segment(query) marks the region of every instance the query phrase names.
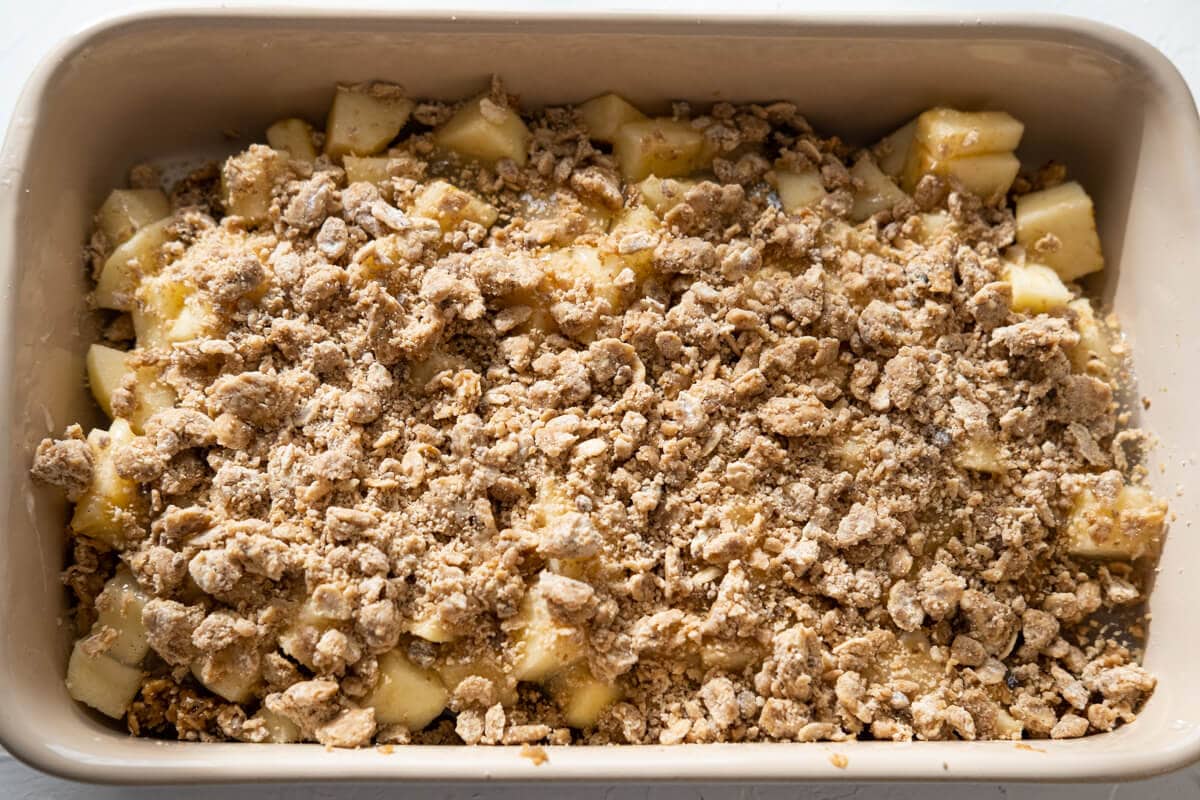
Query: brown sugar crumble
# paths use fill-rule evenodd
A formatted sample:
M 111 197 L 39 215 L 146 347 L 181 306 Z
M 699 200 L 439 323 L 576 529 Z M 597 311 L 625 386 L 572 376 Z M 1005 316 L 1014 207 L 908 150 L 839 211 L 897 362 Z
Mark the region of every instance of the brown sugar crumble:
M 105 333 L 88 355 L 90 385 L 113 427 L 41 442 L 31 469 L 74 502 L 67 584 L 79 637 L 66 679 L 72 695 L 143 735 L 207 741 L 315 741 L 331 747 L 466 743 L 515 745 L 537 765 L 545 745 L 1081 737 L 1131 721 L 1156 684 L 1142 667 L 1140 611 L 1167 511 L 1142 485 L 1147 437 L 1126 423 L 1124 343 L 1073 281 L 1104 266 L 1097 241 L 1073 239 L 1092 203 L 1060 165 L 1017 177 L 1020 124 L 1003 113 L 932 110 L 867 151 L 816 134 L 793 104 L 674 106 L 673 116 L 650 119 L 615 95 L 523 114 L 500 85 L 466 103 L 411 102 L 396 85 L 340 87 L 324 133 L 297 119 L 272 125 L 268 139 L 159 193 L 155 170 L 140 166 L 102 208 L 87 253 Z

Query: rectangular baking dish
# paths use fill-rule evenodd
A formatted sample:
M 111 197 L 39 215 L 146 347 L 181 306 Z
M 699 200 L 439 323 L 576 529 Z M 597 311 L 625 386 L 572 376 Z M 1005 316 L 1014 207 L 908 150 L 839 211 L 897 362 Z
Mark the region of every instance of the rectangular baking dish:
M 29 82 L 9 129 L 0 167 L 0 450 L 0 677 L 0 743 L 38 769 L 75 779 L 110 782 L 384 779 L 457 780 L 868 780 L 891 779 L 1066 780 L 1129 778 L 1169 770 L 1200 757 L 1200 637 L 1194 634 L 1200 542 L 1189 528 L 1200 512 L 1187 481 L 1200 444 L 1190 393 L 1198 387 L 1200 272 L 1194 263 L 1200 240 L 1200 124 L 1188 89 L 1172 65 L 1148 44 L 1118 30 L 1064 17 L 889 17 L 789 16 L 769 17 L 456 15 L 444 11 L 393 13 L 293 11 L 161 12 L 112 20 L 70 39 L 46 60 Z M 394 751 L 326 751 L 316 745 L 197 744 L 133 739 L 70 701 L 61 681 L 69 644 L 60 581 L 66 508 L 57 492 L 33 486 L 26 472 L 37 440 L 95 412 L 83 381 L 85 283 L 79 255 L 95 208 L 132 163 L 144 158 L 232 152 L 239 131 L 257 136 L 272 119 L 298 113 L 321 120 L 335 80 L 383 78 L 399 81 L 414 95 L 453 98 L 479 90 L 494 71 L 529 105 L 578 101 L 610 88 L 650 107 L 673 99 L 794 100 L 819 130 L 864 143 L 934 103 L 1007 109 L 1028 125 L 1021 154 L 1028 165 L 1052 156 L 1066 162 L 1096 199 L 1108 265 L 1100 292 L 1122 317 L 1136 356 L 1143 421 L 1163 442 L 1152 456 L 1152 484 L 1171 501 L 1174 518 L 1151 603 L 1153 621 L 1146 662 L 1160 683 L 1140 719 L 1112 734 L 1064 742 L 692 745 L 669 747 L 548 748 L 549 761 L 538 766 L 512 748 L 397 747 Z

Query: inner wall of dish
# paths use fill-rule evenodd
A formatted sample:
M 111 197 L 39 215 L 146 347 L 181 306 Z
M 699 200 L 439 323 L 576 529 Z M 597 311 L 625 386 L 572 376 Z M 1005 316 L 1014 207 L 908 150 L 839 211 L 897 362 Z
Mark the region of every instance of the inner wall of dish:
M 141 30 L 116 34 L 64 64 L 50 85 L 39 134 L 26 172 L 16 309 L 16 336 L 10 537 L 5 564 L 14 618 L 27 620 L 22 632 L 29 655 L 12 678 L 61 700 L 39 713 L 82 717 L 61 686 L 67 634 L 47 610 L 65 608 L 59 580 L 65 510 L 58 493 L 31 486 L 23 470 L 38 439 L 75 419 L 91 420 L 96 413 L 81 380 L 87 330 L 80 253 L 95 207 L 138 160 L 231 152 L 278 117 L 299 114 L 321 122 L 335 82 L 380 78 L 401 82 L 414 97 L 456 98 L 479 92 L 494 71 L 530 106 L 583 100 L 604 90 L 617 90 L 645 108 L 666 108 L 669 100 L 792 100 L 818 129 L 863 144 L 934 104 L 1008 110 L 1028 125 L 1020 154 L 1030 166 L 1052 156 L 1065 162 L 1095 197 L 1109 266 L 1099 293 L 1119 311 L 1134 346 L 1140 393 L 1153 401 L 1142 420 L 1165 444 L 1151 457 L 1152 481 L 1183 521 L 1196 517 L 1193 499 L 1173 496 L 1199 437 L 1184 397 L 1185 366 L 1196 351 L 1185 332 L 1196 329 L 1185 300 L 1199 281 L 1187 267 L 1183 236 L 1158 209 L 1187 204 L 1169 159 L 1147 157 L 1154 149 L 1183 150 L 1160 134 L 1148 87 L 1133 68 L 1092 51 L 1053 43 L 845 35 L 832 37 L 784 27 L 744 28 L 738 36 L 711 34 L 702 26 L 679 36 L 624 32 L 616 22 L 593 33 L 497 22 L 490 33 L 455 31 L 453 25 L 369 24 L 280 22 L 267 39 L 255 23 L 205 20 L 184 28 L 144 24 Z M 1198 701 L 1184 676 L 1200 655 L 1197 637 L 1176 635 L 1187 628 L 1186 574 L 1180 573 L 1187 529 L 1179 523 L 1168 545 L 1152 606 L 1156 619 L 1147 659 L 1161 683 L 1143 719 L 1156 727 Z

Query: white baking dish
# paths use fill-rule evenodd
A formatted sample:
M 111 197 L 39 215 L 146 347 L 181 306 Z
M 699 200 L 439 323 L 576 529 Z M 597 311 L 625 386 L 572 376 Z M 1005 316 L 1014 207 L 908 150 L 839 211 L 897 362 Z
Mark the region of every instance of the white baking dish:
M 768 19 L 612 16 L 575 17 L 237 11 L 130 16 L 92 29 L 65 43 L 32 77 L 13 118 L 0 165 L 0 448 L 0 593 L 0 741 L 18 757 L 45 771 L 83 780 L 145 782 L 348 779 L 737 779 L 1108 779 L 1162 772 L 1200 757 L 1200 640 L 1194 623 L 1200 544 L 1190 527 L 1200 514 L 1188 477 L 1200 443 L 1190 392 L 1199 386 L 1200 320 L 1193 301 L 1200 287 L 1200 122 L 1183 80 L 1163 55 L 1129 35 L 1091 23 L 1058 17 L 940 18 L 773 17 Z M 195 744 L 132 739 L 70 701 L 62 682 L 68 645 L 61 584 L 64 505 L 58 492 L 33 487 L 26 473 L 34 445 L 44 434 L 95 413 L 83 382 L 85 283 L 79 255 L 94 209 L 131 163 L 143 158 L 233 150 L 223 131 L 260 132 L 270 120 L 298 112 L 320 120 L 334 80 L 385 78 L 402 82 L 413 95 L 455 98 L 477 89 L 496 71 L 529 105 L 578 100 L 610 88 L 643 105 L 675 99 L 795 100 L 820 130 L 864 142 L 933 103 L 1007 109 L 1028 124 L 1022 153 L 1028 164 L 1053 155 L 1067 163 L 1096 199 L 1109 265 L 1101 292 L 1121 315 L 1135 350 L 1141 393 L 1152 400 L 1142 419 L 1164 442 L 1153 456 L 1152 482 L 1176 513 L 1154 592 L 1147 664 L 1161 682 L 1140 719 L 1112 734 L 1064 742 L 776 744 L 548 749 L 549 761 L 537 767 L 514 748 L 410 748 L 328 752 L 316 745 Z

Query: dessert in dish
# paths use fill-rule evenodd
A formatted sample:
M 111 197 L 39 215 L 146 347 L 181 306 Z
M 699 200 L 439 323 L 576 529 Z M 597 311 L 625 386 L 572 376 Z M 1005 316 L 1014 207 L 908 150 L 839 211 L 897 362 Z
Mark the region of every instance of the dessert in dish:
M 865 150 L 816 134 L 793 104 L 675 106 L 652 117 L 615 94 L 524 114 L 500 85 L 463 103 L 416 102 L 393 84 L 338 86 L 323 132 L 300 119 L 279 120 L 259 143 L 164 190 L 154 168 L 141 166 L 102 205 L 87 253 L 102 330 L 87 354 L 88 384 L 112 424 L 41 443 L 32 470 L 74 502 L 66 583 L 77 599 L 67 687 L 75 698 L 146 736 L 358 746 L 412 742 L 467 744 L 1061 738 L 1106 731 L 1133 718 L 1155 681 L 1139 664 L 1145 582 L 1161 541 L 1167 508 L 1143 486 L 1144 434 L 1129 425 L 1126 349 L 1115 326 L 1082 293 L 1078 280 L 1105 267 L 1090 197 L 1058 164 L 1021 174 L 1021 123 L 1006 113 L 931 109 Z

